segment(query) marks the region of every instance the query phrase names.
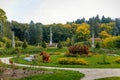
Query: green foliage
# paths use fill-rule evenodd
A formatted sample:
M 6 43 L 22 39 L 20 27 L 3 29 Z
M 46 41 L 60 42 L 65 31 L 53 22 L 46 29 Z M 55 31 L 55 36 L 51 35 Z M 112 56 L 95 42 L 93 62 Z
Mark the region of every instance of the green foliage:
M 12 46 L 11 42 L 6 42 L 6 48 L 11 48 Z
M 104 48 L 120 48 L 119 44 L 120 46 L 120 36 L 116 36 L 114 37 L 107 38 L 103 40 L 102 45 Z
M 24 41 L 22 47 L 24 49 L 28 48 L 26 47 L 28 46 L 26 41 Z
M 62 47 L 63 49 L 63 46 L 60 40 L 57 45 L 57 48 L 61 49 Z
M 44 41 L 43 41 L 41 46 L 44 48 L 47 48 L 46 42 Z
M 2 37 L 0 40 L 0 41 L 4 43 L 11 42 L 11 40 L 10 39 L 6 37 Z
M 67 65 L 65 64 L 72 65 L 87 65 L 89 63 L 83 58 L 59 58 L 58 61 L 59 64 L 64 64 Z
M 98 41 L 95 46 L 95 48 L 100 48 L 100 43 Z
M 115 62 L 119 64 L 120 64 L 120 58 L 117 58 L 113 61 Z
M 37 23 L 36 26 L 36 31 L 35 29 L 36 33 L 36 44 L 40 43 L 41 45 L 43 38 L 43 33 L 42 24 L 41 23 Z
M 72 40 L 71 42 L 70 38 L 67 38 L 66 42 L 66 46 L 69 47 L 72 45 Z
M 120 35 L 115 41 L 114 43 L 116 48 L 120 48 Z
M 4 43 L 2 42 L 0 42 L 0 47 L 4 47 Z
M 4 37 L 3 36 L 6 31 L 5 32 L 6 28 L 5 30 L 6 26 L 5 28 L 5 23 L 7 19 L 6 12 L 2 9 L 0 7 L 0 37 Z
M 23 44 L 23 42 L 21 41 L 16 41 L 15 44 L 16 47 L 21 47 Z
M 32 44 L 36 44 L 36 26 L 32 20 L 29 25 L 29 29 L 28 30 L 30 38 L 29 43 Z

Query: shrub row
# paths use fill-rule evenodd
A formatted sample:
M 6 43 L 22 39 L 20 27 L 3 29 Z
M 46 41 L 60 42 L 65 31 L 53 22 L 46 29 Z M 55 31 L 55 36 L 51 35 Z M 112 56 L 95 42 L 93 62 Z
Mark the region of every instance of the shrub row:
M 59 58 L 58 61 L 59 64 L 63 64 L 76 65 L 87 65 L 89 63 L 83 58 Z

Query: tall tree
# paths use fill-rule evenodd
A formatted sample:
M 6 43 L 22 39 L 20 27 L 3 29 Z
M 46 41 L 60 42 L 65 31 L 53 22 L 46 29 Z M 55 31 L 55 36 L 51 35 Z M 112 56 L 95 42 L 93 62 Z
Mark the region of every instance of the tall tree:
M 90 25 L 89 24 L 83 23 L 77 28 L 76 33 L 76 42 L 81 41 L 86 41 L 90 36 L 90 29 L 89 31 Z
M 40 23 L 36 23 L 36 43 L 39 44 L 40 43 L 41 44 L 43 39 L 43 35 L 42 24 Z
M 100 28 L 99 30 L 100 20 L 98 14 L 97 16 L 89 19 L 88 23 L 89 23 L 91 27 L 90 26 L 91 36 L 92 36 L 93 31 L 94 33 L 96 38 L 97 37 L 99 36 Z
M 118 35 L 120 35 L 120 18 L 117 18 L 115 19 L 117 31 L 116 29 L 117 32 L 115 33 Z
M 31 21 L 29 25 L 29 29 L 28 30 L 30 37 L 29 43 L 31 44 L 35 44 L 36 42 L 36 27 L 33 21 Z
M 1 38 L 4 34 L 6 28 L 5 27 L 5 23 L 7 19 L 7 18 L 6 14 L 4 10 L 0 8 L 0 36 Z
M 11 23 L 11 27 L 14 32 L 15 32 L 15 36 L 16 36 L 22 41 L 24 41 L 24 34 L 28 27 L 28 24 L 19 23 L 15 21 L 12 21 Z

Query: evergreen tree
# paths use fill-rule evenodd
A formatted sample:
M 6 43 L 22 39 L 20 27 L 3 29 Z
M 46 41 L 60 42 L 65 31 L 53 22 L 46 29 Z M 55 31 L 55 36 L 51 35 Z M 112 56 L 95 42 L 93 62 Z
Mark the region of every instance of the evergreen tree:
M 0 37 L 3 37 L 4 36 L 4 32 L 6 32 L 6 28 L 5 23 L 7 19 L 6 12 L 2 9 L 0 7 Z
M 37 23 L 36 26 L 36 43 L 39 44 L 40 43 L 41 44 L 42 43 L 43 35 L 42 24 L 41 23 Z
M 60 49 L 64 47 L 63 46 L 61 42 L 62 41 L 59 41 L 57 47 L 58 48 Z
M 36 27 L 33 21 L 31 21 L 29 27 L 28 31 L 29 33 L 30 38 L 29 43 L 33 45 L 34 44 L 36 44 Z
M 25 49 L 27 48 L 27 44 L 26 39 L 23 43 L 22 48 Z
M 95 46 L 95 48 L 100 48 L 100 43 L 98 41 Z
M 41 46 L 44 48 L 47 48 L 47 46 L 45 42 L 46 41 L 43 41 Z

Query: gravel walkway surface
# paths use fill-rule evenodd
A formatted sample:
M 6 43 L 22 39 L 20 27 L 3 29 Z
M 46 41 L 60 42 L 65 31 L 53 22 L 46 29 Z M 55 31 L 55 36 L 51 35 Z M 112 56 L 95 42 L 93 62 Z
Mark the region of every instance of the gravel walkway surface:
M 14 65 L 19 66 L 32 67 L 37 68 L 41 68 L 54 69 L 67 70 L 79 71 L 80 72 L 86 75 L 85 76 L 85 77 L 80 80 L 92 80 L 105 77 L 119 76 L 120 76 L 120 69 L 119 68 L 115 69 L 109 69 L 111 68 L 105 69 L 107 68 L 103 69 L 95 68 L 89 69 L 91 68 L 65 68 L 53 67 L 39 66 L 33 66 L 21 64 L 14 63 Z M 0 58 L 1 61 L 6 64 L 10 64 L 9 61 L 10 58 L 13 58 L 11 57 L 6 57 L 8 58 Z

